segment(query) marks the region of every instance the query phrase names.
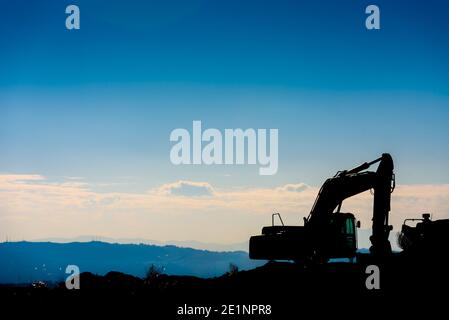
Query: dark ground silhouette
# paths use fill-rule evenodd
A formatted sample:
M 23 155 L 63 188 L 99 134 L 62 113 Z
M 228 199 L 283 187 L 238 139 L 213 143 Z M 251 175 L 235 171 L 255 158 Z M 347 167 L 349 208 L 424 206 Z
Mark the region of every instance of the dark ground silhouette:
M 364 284 L 368 275 L 365 272 L 368 261 L 355 263 L 334 263 L 305 267 L 293 263 L 281 262 L 272 262 L 253 270 L 228 273 L 220 277 L 206 279 L 188 276 L 169 276 L 155 272 L 144 279 L 116 272 L 111 272 L 103 276 L 82 272 L 80 280 L 81 290 L 66 290 L 64 283 L 52 288 L 13 287 L 4 286 L 0 288 L 3 302 L 10 301 L 23 306 L 34 305 L 31 309 L 24 308 L 23 311 L 40 310 L 46 313 L 62 307 L 72 315 L 89 316 L 122 315 L 128 318 L 142 314 L 149 319 L 201 319 L 205 317 L 177 316 L 177 308 L 186 304 L 192 306 L 208 305 L 220 311 L 207 318 L 220 319 L 299 319 L 304 315 L 360 318 L 368 316 L 386 316 L 398 311 L 400 315 L 423 313 L 430 320 L 446 307 L 446 293 L 449 283 L 449 265 L 447 261 L 433 259 L 427 256 L 425 260 L 396 255 L 391 259 L 379 264 L 380 272 L 380 290 L 368 290 Z M 220 315 L 222 304 L 244 304 L 271 305 L 272 315 Z

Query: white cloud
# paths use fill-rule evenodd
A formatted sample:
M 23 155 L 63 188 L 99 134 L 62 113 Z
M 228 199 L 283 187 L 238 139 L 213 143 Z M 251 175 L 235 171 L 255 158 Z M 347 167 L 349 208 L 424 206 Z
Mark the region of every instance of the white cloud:
M 18 183 L 30 181 L 34 181 L 45 180 L 45 179 L 46 178 L 41 175 L 35 174 L 0 174 L 0 187 L 1 187 L 5 184 L 13 182 L 14 183 Z
M 287 184 L 283 186 L 277 188 L 278 191 L 284 191 L 297 192 L 301 192 L 311 187 L 303 183 L 298 183 L 296 184 Z
M 171 195 L 185 196 L 189 197 L 204 196 L 210 196 L 214 194 L 214 190 L 210 184 L 205 182 L 197 182 L 180 180 L 176 182 L 162 185 L 162 186 L 156 190 L 162 194 Z

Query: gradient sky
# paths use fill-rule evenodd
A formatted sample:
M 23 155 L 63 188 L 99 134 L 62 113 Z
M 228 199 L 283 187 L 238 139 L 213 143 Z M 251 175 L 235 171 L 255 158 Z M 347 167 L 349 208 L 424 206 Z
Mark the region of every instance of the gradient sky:
M 97 193 L 143 193 L 181 180 L 205 183 L 219 189 L 270 188 L 301 183 L 316 187 L 337 171 L 377 157 L 383 152 L 390 152 L 395 157 L 397 182 L 406 185 L 449 185 L 449 58 L 448 20 L 449 4 L 445 1 L 213 1 L 199 0 L 177 1 L 0 1 L 0 173 L 4 175 L 38 175 L 43 178 L 30 180 L 62 185 L 75 177 Z M 169 160 L 170 143 L 169 134 L 174 128 L 191 128 L 193 120 L 202 120 L 204 128 L 279 128 L 279 170 L 275 176 L 258 176 L 258 166 L 173 166 Z M 65 30 L 65 7 L 71 3 L 79 5 L 81 12 L 81 31 Z M 381 9 L 381 30 L 369 31 L 365 28 L 365 7 L 374 2 Z M 13 228 L 0 230 L 0 234 L 31 235 L 16 221 Z M 55 231 L 50 228 L 41 234 L 55 235 Z M 50 201 L 46 210 L 53 211 Z M 223 237 L 216 241 L 232 241 Z

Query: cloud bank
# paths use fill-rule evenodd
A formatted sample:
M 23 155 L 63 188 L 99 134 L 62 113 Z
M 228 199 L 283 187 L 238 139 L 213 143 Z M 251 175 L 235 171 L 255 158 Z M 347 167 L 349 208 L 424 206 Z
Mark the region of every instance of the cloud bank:
M 187 181 L 183 180 L 165 184 L 142 193 L 117 192 L 96 192 L 82 179 L 67 179 L 62 182 L 53 182 L 38 174 L 0 174 L 0 238 L 17 240 L 50 237 L 74 237 L 84 234 L 92 234 L 109 237 L 138 237 L 163 241 L 172 240 L 194 240 L 219 243 L 233 243 L 246 240 L 250 235 L 259 233 L 262 226 L 271 223 L 270 216 L 272 212 L 280 212 L 287 224 L 300 224 L 303 217 L 308 215 L 319 188 L 300 183 L 293 183 L 271 188 L 257 188 L 221 189 L 204 182 Z M 432 213 L 434 219 L 449 218 L 449 184 L 440 185 L 398 185 L 392 197 L 391 222 L 397 231 L 406 217 L 418 217 L 425 212 Z M 344 202 L 342 211 L 355 213 L 365 229 L 371 226 L 372 196 L 368 191 Z

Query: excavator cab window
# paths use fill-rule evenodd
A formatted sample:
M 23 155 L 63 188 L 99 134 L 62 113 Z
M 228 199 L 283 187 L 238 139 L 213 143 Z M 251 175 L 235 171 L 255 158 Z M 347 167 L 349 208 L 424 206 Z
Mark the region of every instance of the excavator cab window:
M 355 233 L 355 222 L 353 217 L 344 215 L 341 215 L 338 219 L 332 220 L 331 221 L 338 226 L 339 233 L 345 236 L 353 236 Z
M 330 257 L 335 258 L 351 257 L 354 255 L 357 248 L 356 236 L 355 219 L 353 215 L 349 213 L 336 213 L 331 220 L 332 229 L 334 230 L 332 236 L 329 232 L 329 239 L 332 239 L 329 244 L 328 252 Z
M 347 218 L 346 216 L 345 227 L 345 235 L 346 245 L 349 250 L 355 252 L 357 248 L 356 231 L 355 224 L 355 220 L 353 216 L 348 216 Z
M 345 231 L 346 235 L 351 235 L 355 233 L 354 223 L 353 219 L 349 218 L 346 219 L 345 227 Z

